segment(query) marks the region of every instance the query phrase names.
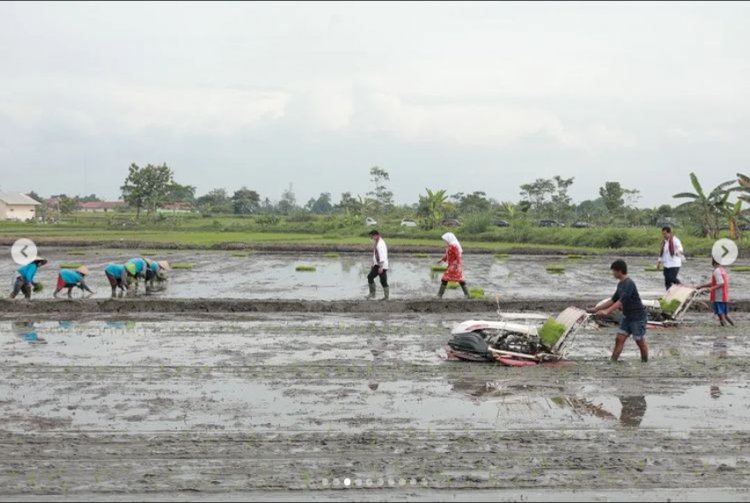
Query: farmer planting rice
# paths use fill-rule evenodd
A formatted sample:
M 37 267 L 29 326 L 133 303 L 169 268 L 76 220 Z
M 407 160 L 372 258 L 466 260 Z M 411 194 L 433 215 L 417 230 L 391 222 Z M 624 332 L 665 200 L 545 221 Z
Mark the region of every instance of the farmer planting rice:
M 17 296 L 19 292 L 22 292 L 27 300 L 31 300 L 32 289 L 39 290 L 41 289 L 41 284 L 34 281 L 37 272 L 39 268 L 47 263 L 47 260 L 41 257 L 38 257 L 28 264 L 22 266 L 17 269 L 18 275 L 15 280 L 13 289 L 9 298 L 13 299 Z
M 657 267 L 661 266 L 663 269 L 666 291 L 673 285 L 681 283 L 677 276 L 681 267 L 684 254 L 684 250 L 681 242 L 672 232 L 671 227 L 666 226 L 662 228 L 663 241 L 662 242 Z
M 90 292 L 88 293 L 93 295 L 94 291 L 89 288 L 84 279 L 90 272 L 86 266 L 81 266 L 76 269 L 62 269 L 58 275 L 56 288 L 53 294 L 53 298 L 57 298 L 58 293 L 64 288 L 68 290 L 67 294 L 68 298 L 72 298 L 72 292 L 73 288 L 77 287 L 84 291 Z
M 632 335 L 640 350 L 642 362 L 648 362 L 648 347 L 646 339 L 647 313 L 642 302 L 635 283 L 628 275 L 627 264 L 622 260 L 617 260 L 610 265 L 613 275 L 619 282 L 615 293 L 611 298 L 589 311 L 598 316 L 607 316 L 617 309 L 622 309 L 624 315 L 617 332 L 615 345 L 611 358 L 613 362 L 617 361 L 623 349 L 626 340 Z
M 147 263 L 145 259 L 141 258 L 132 258 L 125 264 L 133 267 L 128 269 L 131 276 L 135 281 L 135 289 L 137 292 L 138 286 L 138 279 L 142 278 L 146 278 Z M 129 271 L 134 270 L 134 273 Z
M 729 288 L 728 273 L 724 267 L 714 259 L 712 259 L 712 264 L 714 268 L 710 282 L 697 287 L 700 289 L 708 289 L 710 293 L 710 301 L 712 302 L 715 315 L 719 318 L 720 326 L 725 326 L 727 321 L 730 325 L 734 326 L 734 322 L 729 317 Z
M 459 241 L 453 233 L 447 232 L 441 238 L 448 244 L 444 256 L 438 262 L 438 264 L 444 262 L 448 264 L 448 268 L 443 275 L 441 281 L 441 285 L 438 294 L 438 298 L 442 298 L 449 282 L 457 282 L 461 287 L 466 298 L 469 298 L 469 293 L 464 279 L 462 259 L 462 248 Z
M 110 263 L 105 268 L 105 274 L 108 280 L 112 290 L 111 298 L 115 298 L 118 287 L 120 290 L 120 297 L 129 287 L 129 277 L 135 277 L 135 265 L 130 263 L 130 272 L 127 265 Z
M 158 261 L 151 260 L 146 258 L 145 261 L 147 266 L 145 272 L 145 278 L 147 290 L 149 289 L 153 289 L 154 285 L 154 281 L 158 278 L 166 278 L 166 272 L 172 270 L 169 264 L 166 260 Z
M 387 277 L 387 271 L 389 266 L 387 245 L 377 230 L 372 230 L 369 234 L 374 244 L 373 257 L 373 265 L 371 270 L 367 277 L 368 280 L 369 292 L 367 299 L 374 299 L 376 295 L 376 286 L 374 281 L 376 277 L 380 277 L 380 282 L 383 288 L 384 294 L 383 300 L 389 300 L 389 289 Z

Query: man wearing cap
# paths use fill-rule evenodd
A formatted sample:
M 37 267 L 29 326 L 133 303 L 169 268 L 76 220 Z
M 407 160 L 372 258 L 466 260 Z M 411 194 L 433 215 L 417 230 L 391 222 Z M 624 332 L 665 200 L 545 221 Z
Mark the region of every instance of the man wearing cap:
M 376 277 L 380 277 L 380 282 L 383 288 L 384 296 L 381 300 L 389 300 L 389 288 L 387 278 L 387 272 L 389 265 L 388 256 L 388 252 L 386 244 L 377 230 L 372 230 L 369 234 L 374 243 L 373 258 L 373 266 L 367 277 L 368 280 L 369 292 L 367 299 L 374 299 L 376 295 L 376 286 L 374 281 Z
M 170 264 L 166 260 L 156 261 L 146 258 L 144 259 L 146 263 L 145 278 L 147 291 L 149 289 L 153 289 L 155 278 L 164 277 L 165 272 L 171 270 Z
M 116 297 L 117 288 L 120 288 L 120 296 L 122 296 L 126 289 L 129 289 L 129 277 L 135 277 L 135 265 L 131 264 L 128 265 L 111 263 L 105 267 L 105 274 L 112 288 L 112 298 Z
M 57 294 L 64 288 L 68 288 L 68 299 L 72 298 L 72 290 L 75 286 L 92 294 L 95 293 L 86 284 L 83 278 L 89 274 L 89 269 L 85 266 L 81 266 L 74 270 L 70 269 L 62 269 L 58 276 L 56 289 L 53 294 L 53 298 L 57 298 Z
M 10 298 L 13 299 L 17 296 L 19 292 L 22 292 L 27 300 L 31 300 L 32 287 L 39 285 L 34 280 L 39 267 L 47 264 L 47 260 L 38 256 L 33 261 L 17 269 L 19 276 L 17 276 Z

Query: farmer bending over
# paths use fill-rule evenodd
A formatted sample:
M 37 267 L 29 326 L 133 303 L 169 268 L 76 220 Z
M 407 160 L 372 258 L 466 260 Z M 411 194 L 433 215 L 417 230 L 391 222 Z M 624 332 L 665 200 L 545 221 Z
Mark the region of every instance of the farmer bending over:
M 156 261 L 145 258 L 146 265 L 145 274 L 146 289 L 153 289 L 155 279 L 165 277 L 165 272 L 171 270 L 169 263 L 165 260 L 160 261 Z
M 124 295 L 125 290 L 129 289 L 129 273 L 126 267 L 126 265 L 110 263 L 105 268 L 105 275 L 107 278 L 112 290 L 111 298 L 115 298 L 118 287 L 120 290 L 120 297 Z M 134 277 L 135 271 L 135 266 L 130 266 Z
M 91 294 L 95 293 L 86 284 L 83 278 L 89 274 L 89 269 L 85 266 L 79 266 L 76 270 L 68 269 L 62 269 L 58 276 L 56 288 L 53 294 L 53 298 L 57 298 L 58 293 L 64 288 L 68 290 L 67 294 L 68 298 L 72 298 L 72 291 L 75 286 Z
M 369 234 L 374 243 L 373 258 L 373 266 L 367 277 L 368 280 L 369 292 L 367 299 L 374 299 L 376 295 L 376 287 L 374 281 L 375 277 L 379 277 L 384 293 L 382 300 L 389 300 L 389 289 L 387 277 L 387 271 L 389 266 L 388 257 L 388 252 L 386 244 L 377 230 L 372 230 Z
M 35 260 L 17 269 L 18 275 L 15 281 L 13 289 L 10 298 L 13 299 L 17 296 L 19 292 L 22 292 L 27 300 L 31 300 L 32 287 L 36 286 L 37 284 L 34 280 L 39 267 L 44 266 L 47 262 L 47 260 L 41 257 L 37 257 Z
M 642 362 L 648 362 L 648 347 L 646 339 L 647 314 L 641 300 L 635 283 L 627 274 L 627 264 L 622 260 L 617 260 L 610 265 L 613 275 L 619 282 L 615 294 L 608 300 L 589 311 L 598 316 L 607 316 L 616 310 L 621 308 L 624 315 L 617 332 L 615 344 L 611 358 L 612 362 L 617 361 L 623 349 L 626 340 L 632 335 L 640 350 Z

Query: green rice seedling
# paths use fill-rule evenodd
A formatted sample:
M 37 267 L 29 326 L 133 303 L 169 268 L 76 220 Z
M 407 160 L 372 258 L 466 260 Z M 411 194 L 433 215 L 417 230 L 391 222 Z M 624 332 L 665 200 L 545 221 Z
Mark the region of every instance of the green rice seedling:
M 82 264 L 78 263 L 63 263 L 59 265 L 61 269 L 76 269 L 80 267 L 81 267 Z
M 650 267 L 645 267 L 644 270 L 646 272 L 657 272 L 661 270 L 661 269 L 655 266 L 648 266 Z
M 429 254 L 425 253 L 416 253 L 415 252 L 414 257 L 417 258 L 425 259 L 430 257 Z
M 37 283 L 34 283 L 32 290 L 36 293 L 42 292 L 44 290 L 44 286 L 43 283 L 39 282 L 35 282 Z
M 459 287 L 459 283 L 457 282 L 448 282 L 447 284 L 447 288 L 450 289 L 458 289 Z
M 336 258 L 340 258 L 340 254 L 336 252 L 328 252 L 324 254 L 325 259 L 326 258 L 330 258 L 334 259 Z
M 734 266 L 730 267 L 730 270 L 734 272 L 750 272 L 750 266 L 747 266 L 742 265 L 738 266 Z
M 681 301 L 674 299 L 668 302 L 664 299 L 662 297 L 659 301 L 660 306 L 663 313 L 671 317 L 678 310 L 681 305 Z
M 471 288 L 469 291 L 469 298 L 472 299 L 484 299 L 485 297 L 485 292 L 483 288 Z
M 584 256 L 583 255 L 575 254 L 571 254 L 567 256 L 568 259 L 573 260 L 579 260 L 584 258 Z
M 545 347 L 549 349 L 553 347 L 564 333 L 566 329 L 565 325 L 558 323 L 554 318 L 549 318 L 538 332 L 540 339 Z
M 298 272 L 316 272 L 316 270 L 317 270 L 315 266 L 307 265 L 299 265 L 294 269 Z
M 447 270 L 447 266 L 443 265 L 433 265 L 431 269 L 434 272 L 444 272 Z
M 188 270 L 193 268 L 193 264 L 189 263 L 181 263 L 177 262 L 179 263 L 172 263 L 171 266 L 172 269 L 181 269 Z
M 562 274 L 564 273 L 566 269 L 564 266 L 556 265 L 546 266 L 546 270 L 548 273 L 555 274 Z

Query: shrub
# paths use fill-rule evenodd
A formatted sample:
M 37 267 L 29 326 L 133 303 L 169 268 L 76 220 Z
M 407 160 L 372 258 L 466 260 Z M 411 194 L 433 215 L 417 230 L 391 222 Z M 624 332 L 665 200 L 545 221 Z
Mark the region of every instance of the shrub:
M 478 234 L 483 233 L 488 230 L 491 225 L 491 217 L 486 214 L 474 214 L 466 217 L 462 226 L 462 231 L 471 234 Z

